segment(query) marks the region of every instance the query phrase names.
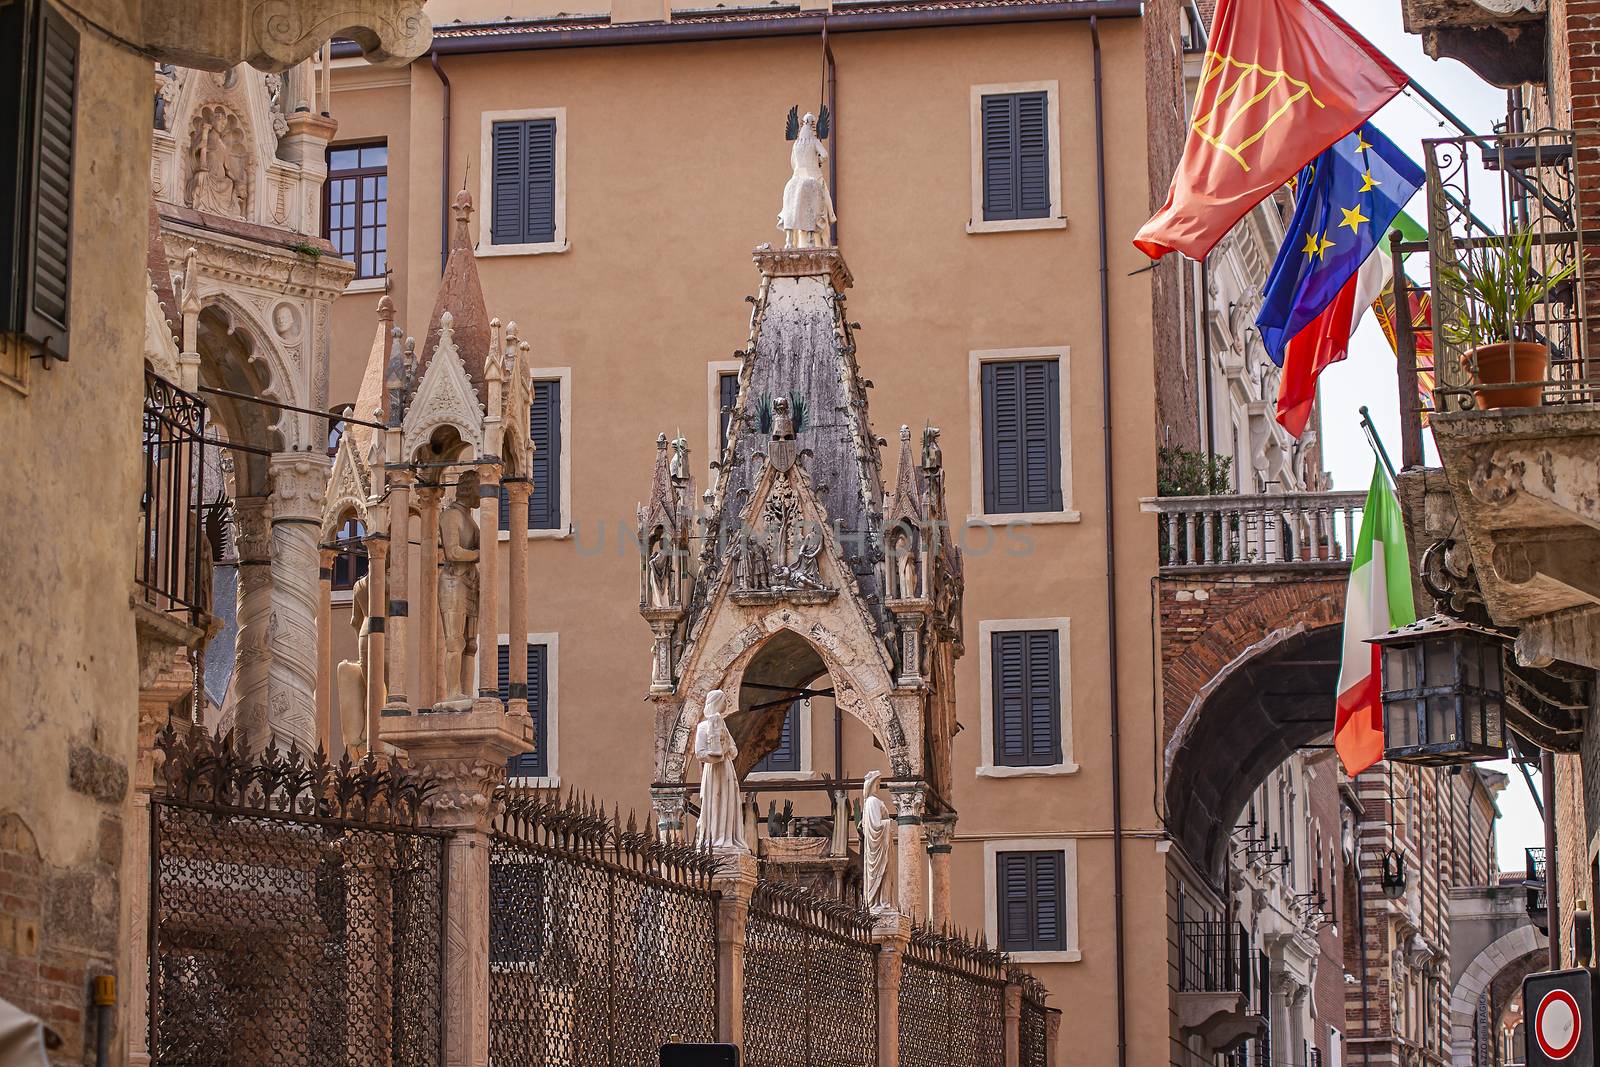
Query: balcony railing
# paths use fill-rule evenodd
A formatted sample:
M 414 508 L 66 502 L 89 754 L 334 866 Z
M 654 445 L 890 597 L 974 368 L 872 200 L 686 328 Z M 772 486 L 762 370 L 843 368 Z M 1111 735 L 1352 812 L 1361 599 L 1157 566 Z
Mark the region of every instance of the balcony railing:
M 1348 568 L 1367 494 L 1357 491 L 1338 492 L 1150 498 L 1143 501 L 1144 510 L 1158 514 L 1162 572 L 1176 573 L 1214 569 Z
M 1247 1000 L 1251 998 L 1254 956 L 1248 932 L 1240 923 L 1223 920 L 1184 920 L 1179 925 L 1180 956 L 1179 993 L 1241 993 Z
M 1600 401 L 1600 369 L 1589 355 L 1592 339 L 1585 294 L 1588 268 L 1579 252 L 1587 240 L 1574 167 L 1573 137 L 1571 131 L 1545 130 L 1527 133 L 1424 140 L 1431 277 L 1431 311 L 1435 410 L 1444 413 L 1491 407 L 1523 407 Z M 1549 350 L 1545 368 L 1519 348 L 1507 382 L 1485 381 L 1494 344 L 1507 341 L 1534 342 Z M 1508 256 L 1520 261 L 1517 235 L 1526 235 L 1529 272 L 1517 285 L 1499 285 L 1486 294 L 1469 292 L 1462 279 L 1491 277 Z M 1507 297 L 1516 290 L 1571 271 L 1520 315 Z M 1407 373 L 1402 367 L 1402 405 L 1415 411 L 1416 393 L 1406 388 Z M 1412 337 L 1410 321 L 1399 321 L 1398 328 Z
M 136 578 L 144 603 L 157 612 L 178 616 L 191 625 L 198 625 L 207 610 L 205 580 L 210 564 L 203 537 L 203 504 L 206 492 L 204 462 L 206 408 L 204 402 L 147 370 L 142 428 L 143 484 L 139 514 L 140 552 L 136 564 Z
M 1548 899 L 1546 849 L 1541 848 L 1525 848 L 1526 864 L 1523 885 L 1526 890 L 1526 911 L 1535 924 L 1544 927 L 1548 910 Z

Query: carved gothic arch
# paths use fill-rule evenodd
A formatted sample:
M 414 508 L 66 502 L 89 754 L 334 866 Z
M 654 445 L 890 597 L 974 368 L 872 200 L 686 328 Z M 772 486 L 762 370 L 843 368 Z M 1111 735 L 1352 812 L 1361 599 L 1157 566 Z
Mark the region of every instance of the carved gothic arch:
M 367 528 L 371 527 L 367 506 L 371 495 L 371 482 L 370 475 L 351 435 L 346 433 L 340 439 L 331 468 L 322 519 L 321 536 L 325 543 L 337 539 L 339 528 L 352 517 Z
M 226 332 L 231 336 L 241 336 L 245 366 L 240 369 L 253 386 L 254 394 L 275 402 L 302 407 L 312 407 L 309 382 L 302 382 L 291 365 L 273 331 L 261 320 L 255 310 L 237 298 L 233 291 L 219 286 L 202 276 L 200 295 L 203 317 L 207 312 L 220 313 L 227 324 Z M 308 436 L 307 421 L 313 417 L 280 410 L 269 420 L 271 428 L 280 438 L 279 450 L 297 450 L 308 446 L 316 435 Z M 225 363 L 224 352 L 215 352 L 212 358 Z M 201 352 L 203 370 L 207 353 L 203 344 Z
M 470 461 L 484 454 L 484 410 L 459 354 L 453 335 L 453 318 L 447 311 L 442 318 L 439 340 L 413 396 L 407 405 L 403 426 L 401 455 L 412 458 L 428 445 L 438 431 L 452 428 L 471 452 L 462 459 Z

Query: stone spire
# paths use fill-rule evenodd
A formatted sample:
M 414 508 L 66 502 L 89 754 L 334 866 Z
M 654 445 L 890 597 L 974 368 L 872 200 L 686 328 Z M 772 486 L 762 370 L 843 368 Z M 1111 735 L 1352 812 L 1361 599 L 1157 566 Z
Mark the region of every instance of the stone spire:
M 491 341 L 489 318 L 476 264 L 476 257 L 471 236 L 470 220 L 474 210 L 471 194 L 464 189 L 456 194 L 452 206 L 453 223 L 448 258 L 416 373 L 416 380 L 420 381 L 438 345 L 442 316 L 447 310 L 453 317 L 453 337 L 463 365 L 481 404 L 487 401 L 485 373 Z
M 390 352 L 395 310 L 391 297 L 386 293 L 378 303 L 377 325 L 351 414 L 355 418 L 368 421 L 386 422 L 386 409 L 385 378 Z M 361 456 L 369 455 L 371 436 L 375 431 L 363 426 L 348 425 L 347 430 L 354 438 Z

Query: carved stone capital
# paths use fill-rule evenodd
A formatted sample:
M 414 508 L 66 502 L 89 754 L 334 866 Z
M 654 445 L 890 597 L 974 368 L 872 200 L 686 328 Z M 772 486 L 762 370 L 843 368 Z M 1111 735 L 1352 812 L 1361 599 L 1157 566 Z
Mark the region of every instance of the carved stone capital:
M 485 829 L 493 815 L 493 795 L 505 778 L 507 759 L 528 749 L 533 742 L 532 724 L 526 715 L 503 714 L 497 710 L 476 709 L 462 712 L 411 715 L 381 719 L 381 740 L 404 751 L 412 767 L 430 773 L 437 783 L 423 804 L 432 825 L 461 829 Z
M 270 506 L 268 497 L 243 497 L 235 501 L 234 513 L 237 556 L 242 563 L 265 562 L 270 558 Z
M 894 800 L 898 821 L 902 823 L 920 823 L 926 807 L 926 786 L 921 783 L 905 784 L 885 783 Z
M 829 247 L 777 249 L 765 245 L 755 250 L 753 257 L 763 277 L 801 277 L 824 276 L 831 278 L 835 289 L 841 293 L 853 285 L 853 278 L 838 249 Z
M 272 523 L 303 522 L 315 525 L 320 522 L 324 495 L 328 479 L 330 460 L 325 454 L 309 452 L 275 453 L 268 461 L 272 490 Z
M 949 852 L 953 845 L 953 840 L 957 819 L 954 814 L 924 819 L 923 826 L 926 848 L 929 853 Z
M 420 0 L 163 0 L 144 4 L 139 43 L 155 58 L 188 67 L 221 72 L 243 61 L 261 70 L 280 72 L 295 66 L 335 36 L 355 41 L 373 64 L 400 67 L 425 53 L 431 42 L 433 28 Z

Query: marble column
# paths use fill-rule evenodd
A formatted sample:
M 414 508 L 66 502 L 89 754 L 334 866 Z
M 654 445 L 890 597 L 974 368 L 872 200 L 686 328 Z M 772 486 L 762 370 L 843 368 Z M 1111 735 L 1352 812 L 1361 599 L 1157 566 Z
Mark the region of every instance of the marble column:
M 425 805 L 429 823 L 451 831 L 447 852 L 449 886 L 443 1010 L 447 1035 L 443 1067 L 484 1067 L 488 1062 L 489 1012 L 489 890 L 490 824 L 494 815 L 493 794 L 505 776 L 507 759 L 531 745 L 532 729 L 527 717 L 476 708 L 467 711 L 383 718 L 381 740 L 405 752 L 413 769 L 433 775 L 438 783 Z
M 923 827 L 930 872 L 929 918 L 934 925 L 942 925 L 950 921 L 950 863 L 956 819 L 954 814 L 924 820 Z
M 899 1026 L 900 988 L 904 957 L 910 939 L 912 923 L 909 917 L 893 910 L 874 915 L 871 938 L 879 947 L 876 977 L 877 984 L 878 1066 L 883 1067 L 900 1067 L 899 1042 Z
M 525 648 L 527 643 L 527 608 L 528 503 L 533 483 L 526 479 L 516 478 L 504 482 L 509 500 L 508 554 L 509 558 L 508 594 L 508 639 L 512 649 Z M 528 697 L 527 656 L 513 654 L 510 658 L 510 704 L 526 712 Z
M 394 470 L 390 471 L 389 524 L 390 540 L 387 617 L 386 623 L 387 679 L 386 708 L 395 714 L 409 710 L 408 658 L 410 575 L 410 478 L 406 472 Z
M 235 514 L 239 580 L 237 609 L 238 627 L 235 638 L 234 689 L 235 710 L 232 727 L 244 752 L 255 753 L 265 747 L 269 736 L 268 714 L 269 676 L 272 653 L 269 635 L 272 617 L 272 596 L 270 504 L 267 497 L 241 497 L 235 503 Z
M 369 753 L 378 755 L 379 721 L 386 697 L 386 620 L 383 610 L 387 602 L 387 580 L 389 540 L 385 532 L 367 537 L 366 543 L 368 554 L 368 647 L 366 713 L 366 734 Z
M 323 546 L 320 551 L 318 613 L 317 618 L 317 670 L 315 695 L 318 739 L 330 756 L 335 748 L 332 744 L 334 659 L 332 649 L 332 577 L 338 550 Z
M 268 725 L 271 739 L 282 751 L 295 744 L 303 753 L 315 750 L 317 739 L 315 700 L 317 667 L 316 644 L 320 520 L 330 461 L 326 454 L 311 452 L 275 453 L 268 462 L 271 481 L 272 620 L 270 630 L 272 661 L 269 670 Z
M 1003 1018 L 1003 1067 L 1020 1067 L 1021 1051 L 1021 1022 L 1023 989 L 1020 984 L 1009 981 L 1004 989 L 1002 1014 Z
M 499 489 L 500 467 L 498 463 L 485 463 L 478 466 L 479 484 L 478 520 L 479 534 L 479 595 L 477 675 L 476 698 L 498 702 L 497 656 L 499 616 Z M 512 664 L 519 658 L 513 645 L 508 660 Z
M 738 849 L 718 854 L 719 868 L 713 879 L 713 887 L 719 894 L 717 903 L 718 993 L 717 1039 L 721 1042 L 743 1046 L 744 963 L 750 902 L 758 879 L 758 862 L 749 851 Z
M 418 582 L 417 643 L 420 689 L 418 699 L 421 707 L 431 708 L 439 699 L 439 626 L 437 600 L 439 565 L 438 523 L 442 489 L 432 486 L 418 488 L 417 495 L 421 546 Z
M 920 921 L 926 917 L 924 904 L 926 873 L 922 818 L 925 807 L 926 788 L 920 783 L 889 786 L 896 805 L 897 880 L 899 911 L 914 921 Z

